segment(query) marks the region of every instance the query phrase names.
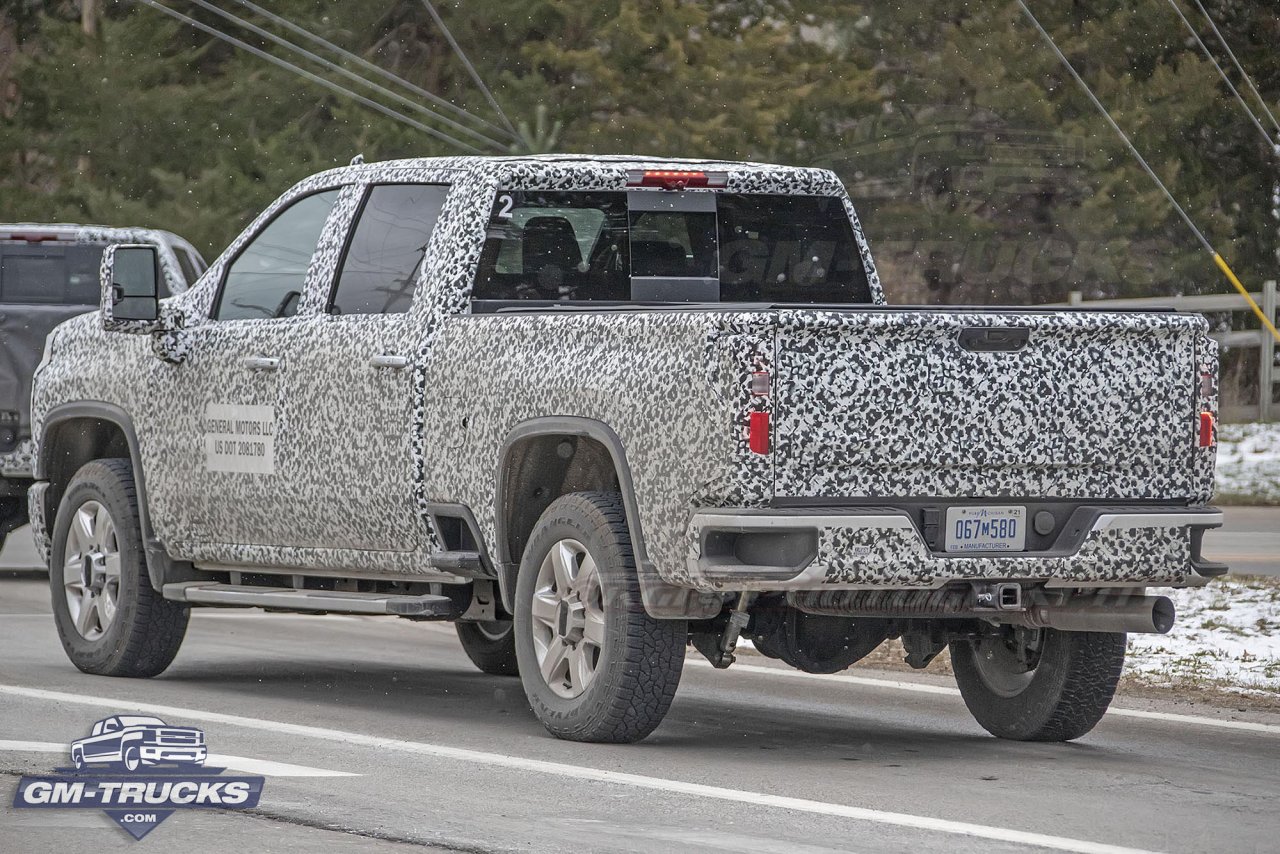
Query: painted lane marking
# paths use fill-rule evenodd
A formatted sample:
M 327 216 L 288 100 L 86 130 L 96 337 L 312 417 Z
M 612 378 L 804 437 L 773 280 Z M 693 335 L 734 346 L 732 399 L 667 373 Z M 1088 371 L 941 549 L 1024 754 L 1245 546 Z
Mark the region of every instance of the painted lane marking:
M 206 764 L 212 767 L 224 767 L 231 770 L 277 777 L 353 777 L 362 775 L 350 772 L 345 772 L 223 754 L 211 754 L 206 757 Z M 68 746 L 54 742 L 7 740 L 0 739 L 0 752 L 23 752 L 67 754 Z
M 115 698 L 96 697 L 0 684 L 0 693 L 73 705 L 136 711 L 180 719 L 222 724 L 371 748 L 380 752 L 392 751 L 573 779 L 613 784 L 654 791 L 794 811 L 912 829 L 970 837 L 1083 854 L 1152 854 L 1145 850 L 1018 830 L 852 806 L 607 770 L 421 742 L 408 741 L 359 733 Z
M 735 663 L 729 670 L 777 677 L 810 679 L 831 683 L 841 683 L 918 693 L 960 697 L 960 691 L 955 688 L 905 681 L 835 674 L 830 675 L 806 673 L 802 671 Z M 1105 716 L 1126 717 L 1216 728 L 1256 732 L 1280 736 L 1280 725 L 1243 721 L 1227 720 L 1198 716 L 1111 707 Z M 702 659 L 691 659 L 686 660 L 686 665 L 714 669 L 710 663 Z

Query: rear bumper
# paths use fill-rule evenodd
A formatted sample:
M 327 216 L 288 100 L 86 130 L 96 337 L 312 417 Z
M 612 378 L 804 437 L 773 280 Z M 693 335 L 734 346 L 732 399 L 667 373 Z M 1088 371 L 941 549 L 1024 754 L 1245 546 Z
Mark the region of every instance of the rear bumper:
M 1077 531 L 1064 532 L 1063 545 L 1042 552 L 950 554 L 933 550 L 909 514 L 893 508 L 710 509 L 695 512 L 689 530 L 688 584 L 696 589 L 765 591 L 884 588 L 933 588 L 955 581 L 994 580 L 1026 580 L 1056 586 L 1190 586 L 1224 573 L 1227 567 L 1204 560 L 1199 549 L 1204 531 L 1222 524 L 1224 515 L 1214 508 L 1112 507 L 1101 505 L 1087 508 Z

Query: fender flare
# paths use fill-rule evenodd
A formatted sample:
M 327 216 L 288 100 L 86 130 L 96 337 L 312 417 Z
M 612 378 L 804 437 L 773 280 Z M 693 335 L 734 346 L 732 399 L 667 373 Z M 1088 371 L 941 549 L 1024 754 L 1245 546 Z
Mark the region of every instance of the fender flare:
M 38 439 L 34 473 L 37 482 L 47 480 L 52 451 L 47 439 L 52 429 L 63 422 L 75 419 L 90 418 L 110 423 L 120 429 L 128 446 L 136 491 L 140 526 L 148 575 L 153 588 L 159 593 L 165 581 L 182 580 L 177 577 L 182 569 L 190 565 L 172 560 L 161 541 L 156 537 L 151 522 L 139 441 L 131 418 L 125 410 L 113 404 L 99 401 L 82 401 L 55 406 L 45 416 Z M 50 530 L 45 533 L 51 537 L 57 508 L 45 507 Z
M 632 473 L 621 438 L 608 424 L 591 418 L 571 416 L 551 416 L 531 419 L 519 423 L 509 432 L 500 449 L 495 480 L 494 506 L 495 540 L 493 554 L 497 559 L 498 586 L 503 605 L 508 613 L 514 613 L 516 580 L 520 558 L 509 554 L 506 517 L 503 504 L 507 488 L 507 462 L 514 444 L 531 438 L 548 435 L 569 435 L 589 438 L 601 444 L 609 453 L 618 481 L 635 558 L 645 610 L 655 618 L 685 619 L 714 616 L 721 609 L 720 597 L 708 597 L 695 590 L 674 586 L 663 581 L 647 553 Z

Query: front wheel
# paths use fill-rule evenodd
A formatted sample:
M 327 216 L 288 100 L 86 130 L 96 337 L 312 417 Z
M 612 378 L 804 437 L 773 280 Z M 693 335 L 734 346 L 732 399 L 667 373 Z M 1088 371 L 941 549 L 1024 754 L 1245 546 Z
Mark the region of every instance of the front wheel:
M 102 459 L 85 464 L 73 477 L 62 499 L 54 523 L 50 577 L 53 616 L 63 648 L 74 666 L 87 673 L 112 676 L 147 677 L 162 673 L 175 657 L 188 627 L 189 607 L 164 599 L 151 585 L 145 561 L 132 468 L 128 459 Z
M 524 551 L 516 588 L 515 638 L 520 675 L 531 707 L 547 729 L 558 738 L 586 742 L 629 743 L 644 739 L 659 725 L 669 708 L 679 682 L 687 637 L 687 623 L 680 620 L 656 620 L 644 612 L 633 551 L 621 498 L 616 493 L 579 493 L 560 497 L 543 512 Z
M 1121 633 L 1075 632 L 1005 626 L 971 639 L 951 643 L 952 666 L 962 697 L 978 723 L 991 734 L 1002 738 L 1027 741 L 1067 741 L 1086 735 L 1102 717 L 1111 702 L 1123 668 L 1127 636 Z
M 131 771 L 137 771 L 142 763 L 138 748 L 132 746 L 125 749 L 123 756 L 123 764 L 126 770 Z

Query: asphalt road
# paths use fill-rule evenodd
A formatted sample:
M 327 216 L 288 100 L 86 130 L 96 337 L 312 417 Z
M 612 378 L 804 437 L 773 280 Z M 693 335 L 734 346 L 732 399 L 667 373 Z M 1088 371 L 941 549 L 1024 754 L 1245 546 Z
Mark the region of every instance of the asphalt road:
M 517 679 L 483 676 L 466 661 L 449 626 L 384 618 L 310 617 L 212 609 L 195 612 L 184 648 L 166 675 L 146 682 L 85 676 L 67 663 L 52 626 L 45 580 L 29 575 L 0 576 L 0 851 L 83 850 L 288 851 L 386 851 L 425 847 L 472 851 L 742 851 L 798 854 L 827 851 L 997 852 L 1031 850 L 1217 852 L 1276 851 L 1280 714 L 1126 699 L 1087 738 L 1070 745 L 1016 744 L 991 739 L 972 721 L 947 679 L 858 669 L 837 678 L 801 675 L 752 656 L 723 673 L 690 659 L 672 712 L 651 739 L 633 746 L 580 745 L 553 740 L 530 714 Z M 267 773 L 260 809 L 251 814 L 175 813 L 138 844 L 99 812 L 15 810 L 9 806 L 18 775 L 66 765 L 65 745 L 101 717 L 130 710 L 205 729 L 211 750 L 238 769 Z

